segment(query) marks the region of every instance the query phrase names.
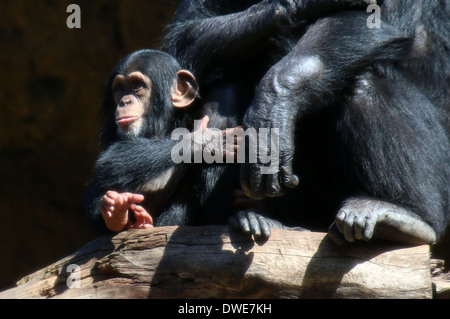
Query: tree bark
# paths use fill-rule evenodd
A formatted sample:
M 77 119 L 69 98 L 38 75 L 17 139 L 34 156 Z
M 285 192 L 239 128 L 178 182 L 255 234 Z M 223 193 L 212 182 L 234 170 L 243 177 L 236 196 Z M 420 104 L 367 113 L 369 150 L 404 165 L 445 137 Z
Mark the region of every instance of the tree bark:
M 0 293 L 0 298 L 185 298 L 426 298 L 432 298 L 432 289 L 429 246 L 405 247 L 379 243 L 357 243 L 340 246 L 334 244 L 324 233 L 273 230 L 271 238 L 265 243 L 255 242 L 247 236 L 230 231 L 224 226 L 207 226 L 203 227 L 164 227 L 147 230 L 135 230 L 98 238 L 70 256 L 59 261 L 20 280 L 17 287 Z

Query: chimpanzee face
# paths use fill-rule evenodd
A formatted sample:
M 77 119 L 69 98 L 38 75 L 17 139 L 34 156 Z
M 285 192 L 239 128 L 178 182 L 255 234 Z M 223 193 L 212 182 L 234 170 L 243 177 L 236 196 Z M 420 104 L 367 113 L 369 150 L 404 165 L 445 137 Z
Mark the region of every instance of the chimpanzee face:
M 116 123 L 121 134 L 131 137 L 139 136 L 143 126 L 145 115 L 151 112 L 152 107 L 151 102 L 152 86 L 152 82 L 150 78 L 140 72 L 137 71 L 124 75 L 119 74 L 114 78 L 112 88 L 113 97 L 116 105 L 115 117 Z
M 186 114 L 191 111 L 189 107 L 185 111 L 175 111 L 175 109 L 181 109 L 193 104 L 198 94 L 198 86 L 194 75 L 187 70 L 183 70 L 177 61 L 169 54 L 159 51 L 145 49 L 132 53 L 119 62 L 113 71 L 107 87 L 108 92 L 103 104 L 106 123 L 101 134 L 102 144 L 106 146 L 120 138 L 150 137 L 166 135 L 176 125 L 181 125 Z

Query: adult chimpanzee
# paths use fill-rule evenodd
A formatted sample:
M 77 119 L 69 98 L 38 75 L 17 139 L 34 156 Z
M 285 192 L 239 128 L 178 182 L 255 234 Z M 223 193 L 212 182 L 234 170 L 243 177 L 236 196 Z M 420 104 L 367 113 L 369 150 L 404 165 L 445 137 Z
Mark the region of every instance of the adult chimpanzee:
M 262 175 L 260 163 L 244 165 L 241 178 L 242 186 L 248 196 L 258 199 L 286 194 L 281 200 L 276 200 L 277 216 L 281 222 L 321 229 L 333 223 L 329 236 L 338 242 L 370 239 L 374 237 L 410 243 L 433 243 L 440 238 L 450 220 L 450 152 L 448 128 L 449 56 L 449 13 L 445 0 L 417 1 L 385 0 L 381 9 L 381 28 L 369 28 L 365 11 L 337 11 L 362 1 L 260 1 L 184 0 L 179 7 L 166 39 L 169 52 L 197 74 L 204 98 L 217 103 L 224 112 L 238 115 L 246 111 L 243 128 L 280 128 L 280 161 L 278 174 Z
M 101 135 L 101 141 L 105 148 L 96 164 L 93 177 L 85 197 L 85 209 L 96 230 L 102 233 L 110 231 L 115 232 L 132 228 L 148 228 L 153 226 L 153 218 L 155 226 L 172 225 L 198 225 L 208 223 L 226 223 L 231 211 L 232 187 L 222 190 L 216 187 L 217 181 L 228 167 L 219 163 L 194 165 L 189 163 L 190 158 L 197 152 L 204 154 L 217 150 L 213 140 L 218 135 L 207 128 L 208 122 L 212 125 L 224 127 L 233 124 L 227 119 L 213 113 L 203 118 L 200 126 L 191 134 L 194 120 L 203 116 L 204 110 L 197 101 L 198 87 L 195 78 L 189 71 L 183 70 L 175 59 L 166 53 L 153 50 L 142 50 L 131 54 L 122 60 L 113 71 L 107 86 L 106 97 L 103 106 L 106 123 Z M 183 137 L 193 144 L 187 162 L 174 162 L 173 151 L 179 142 L 170 138 L 175 128 L 189 128 Z M 215 207 L 213 212 L 209 211 L 208 201 L 213 199 L 216 192 L 228 199 L 229 206 Z M 234 155 L 235 149 L 223 148 L 223 156 Z M 233 135 L 234 129 L 222 131 L 225 142 L 228 133 Z M 199 140 L 195 133 L 202 133 Z

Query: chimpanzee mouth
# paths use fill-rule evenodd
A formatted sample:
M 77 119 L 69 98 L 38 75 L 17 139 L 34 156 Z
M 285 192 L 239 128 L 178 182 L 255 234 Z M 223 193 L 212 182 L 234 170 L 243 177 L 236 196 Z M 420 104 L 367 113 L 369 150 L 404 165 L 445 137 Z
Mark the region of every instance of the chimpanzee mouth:
M 122 117 L 117 119 L 116 122 L 119 125 L 128 125 L 136 121 L 141 117 L 137 116 L 128 116 L 126 117 Z

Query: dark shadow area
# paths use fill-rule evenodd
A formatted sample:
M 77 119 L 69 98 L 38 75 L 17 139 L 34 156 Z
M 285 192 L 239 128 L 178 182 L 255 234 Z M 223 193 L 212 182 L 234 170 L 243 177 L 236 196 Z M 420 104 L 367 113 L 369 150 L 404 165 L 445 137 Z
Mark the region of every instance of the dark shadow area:
M 100 109 L 103 98 L 103 87 L 112 68 L 120 58 L 133 51 L 144 48 L 159 48 L 164 28 L 171 19 L 178 0 L 135 0 L 131 1 L 123 0 L 62 0 L 54 1 L 34 3 L 27 1 L 5 1 L 1 3 L 0 18 L 0 64 L 2 71 L 0 75 L 0 98 L 2 123 L 0 129 L 0 211 L 3 229 L 0 235 L 0 291 L 13 287 L 16 281 L 29 274 L 69 255 L 94 238 L 83 212 L 83 193 L 99 151 L 97 141 L 100 128 Z M 68 29 L 66 22 L 68 16 L 67 7 L 75 2 L 81 8 L 81 29 Z
M 79 250 L 75 252 L 71 258 L 67 261 L 61 269 L 61 271 L 58 276 L 53 289 L 56 294 L 61 294 L 70 288 L 69 287 L 67 282 L 72 273 L 73 272 L 69 271 L 74 269 L 68 269 L 71 265 L 80 266 L 87 263 L 90 260 L 94 258 L 98 260 L 112 253 L 115 247 L 112 243 L 112 236 L 102 236 L 84 246 Z M 91 276 L 97 280 L 102 280 L 107 279 L 107 273 L 101 276 L 93 273 L 97 271 L 95 267 L 91 270 Z
M 239 299 L 239 287 L 243 286 L 243 279 L 254 258 L 254 253 L 247 253 L 254 245 L 252 238 L 230 230 L 230 237 L 233 249 L 224 251 L 222 234 L 228 233 L 228 226 L 214 226 L 205 228 L 193 228 L 200 235 L 191 240 L 188 234 L 193 231 L 190 227 L 179 227 L 172 234 L 164 251 L 164 255 L 155 271 L 148 298 L 168 298 L 183 299 L 191 297 L 190 290 L 194 296 L 198 296 L 198 289 L 202 289 L 204 281 L 211 281 L 218 285 L 214 291 L 203 289 L 203 298 L 219 298 L 232 295 L 225 287 L 235 286 L 236 290 L 231 293 Z M 183 263 L 183 273 L 176 273 L 180 271 L 179 263 Z M 222 292 L 220 283 L 224 283 Z M 184 248 L 190 245 L 190 249 Z M 201 241 L 197 241 L 200 237 Z
M 450 229 L 447 229 L 446 233 L 440 241 L 435 245 L 431 247 L 432 257 L 432 258 L 441 259 L 445 260 L 445 265 L 447 270 L 449 270 L 450 268 Z
M 400 248 L 400 246 L 381 242 L 373 243 L 362 242 L 348 243 L 341 245 L 336 244 L 327 236 L 325 236 L 318 248 L 316 252 L 312 257 L 305 272 L 302 285 L 303 290 L 300 293 L 300 298 L 305 299 L 314 299 L 318 298 L 325 299 L 331 299 L 336 298 L 336 293 L 344 276 L 351 271 L 354 267 L 388 251 Z M 327 259 L 342 260 L 339 262 L 327 263 Z M 349 257 L 349 246 L 354 248 L 353 250 L 354 254 Z M 319 280 L 323 277 L 323 281 Z

